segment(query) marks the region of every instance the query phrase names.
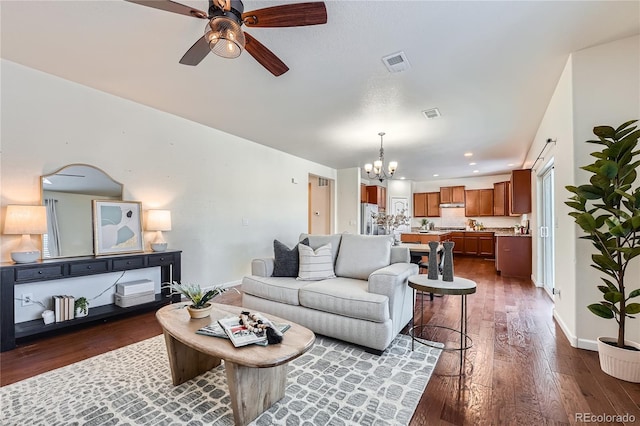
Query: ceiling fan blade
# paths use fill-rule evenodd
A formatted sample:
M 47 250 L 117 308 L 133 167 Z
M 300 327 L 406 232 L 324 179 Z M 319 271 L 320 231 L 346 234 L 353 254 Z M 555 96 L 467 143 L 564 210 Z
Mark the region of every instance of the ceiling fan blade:
M 281 75 L 288 71 L 289 69 L 280 59 L 267 48 L 248 33 L 244 32 L 245 38 L 245 50 L 264 67 L 276 77 Z
M 195 42 L 192 46 L 183 56 L 180 60 L 179 63 L 186 65 L 190 65 L 194 66 L 199 64 L 207 55 L 210 51 L 209 44 L 204 35 L 202 37 Z
M 170 0 L 124 0 L 133 3 L 158 9 L 203 19 L 208 19 L 208 15 L 206 12 L 196 9 L 192 8 L 189 6 L 174 2 Z
M 304 3 L 290 4 L 259 9 L 243 13 L 242 17 L 244 24 L 250 27 L 288 27 L 324 24 L 327 22 L 326 5 L 322 2 L 310 2 Z

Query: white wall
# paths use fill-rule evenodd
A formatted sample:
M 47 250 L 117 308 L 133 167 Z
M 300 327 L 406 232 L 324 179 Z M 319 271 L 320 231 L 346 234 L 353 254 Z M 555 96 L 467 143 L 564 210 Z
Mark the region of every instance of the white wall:
M 337 171 L 336 196 L 337 201 L 336 222 L 336 232 L 341 233 L 346 232 L 354 234 L 358 234 L 360 229 L 360 168 L 355 168 L 341 169 Z
M 555 272 L 555 288 L 560 290 L 560 294 L 554 296 L 555 304 L 554 315 L 572 344 L 576 345 L 576 273 L 575 242 L 577 238 L 573 218 L 568 215 L 569 207 L 564 204 L 569 195 L 564 186 L 573 184 L 575 165 L 573 159 L 574 142 L 573 129 L 572 66 L 572 58 L 569 58 L 562 73 L 525 161 L 525 167 L 535 167 L 532 176 L 532 197 L 535 214 L 531 214 L 532 246 L 533 261 L 532 266 L 534 283 L 540 271 L 540 261 L 541 257 L 537 219 L 539 215 L 540 198 L 538 177 L 545 169 L 550 161 L 554 158 L 554 197 L 555 229 L 554 248 L 556 255 L 554 262 Z M 534 165 L 535 161 L 545 146 L 543 157 Z M 557 140 L 555 144 L 545 145 L 548 138 Z
M 307 231 L 307 183 L 309 174 L 336 179 L 337 171 L 211 128 L 3 60 L 0 64 L 2 73 L 1 89 L 2 97 L 1 135 L 2 149 L 0 164 L 2 219 L 7 204 L 32 204 L 40 202 L 39 177 L 70 163 L 87 163 L 99 167 L 124 185 L 124 199 L 143 202 L 143 209 L 166 208 L 172 211 L 173 229 L 164 233 L 170 248 L 183 250 L 183 281 L 199 283 L 204 286 L 234 282 L 250 271 L 250 261 L 252 257 L 271 255 L 273 238 L 294 243 L 300 233 Z M 2 259 L 8 261 L 10 250 L 19 242 L 12 236 L 3 236 L 0 245 Z M 249 222 L 243 227 L 243 217 Z M 300 184 L 292 184 L 294 177 Z

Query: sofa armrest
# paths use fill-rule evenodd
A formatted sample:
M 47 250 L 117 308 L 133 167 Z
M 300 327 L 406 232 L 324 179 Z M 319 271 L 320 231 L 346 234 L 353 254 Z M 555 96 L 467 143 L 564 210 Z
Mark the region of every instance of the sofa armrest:
M 402 286 L 408 286 L 408 278 L 409 276 L 418 274 L 418 267 L 416 264 L 408 263 L 395 263 L 375 271 L 369 276 L 368 285 L 368 291 L 372 293 L 380 294 L 389 296 L 393 294 L 395 287 Z
M 408 277 L 418 274 L 418 265 L 410 263 L 395 263 L 375 271 L 369 276 L 368 283 L 368 292 L 387 296 L 389 300 L 389 311 L 395 333 L 399 332 L 413 316 L 412 307 L 413 291 L 408 285 Z
M 273 274 L 274 268 L 274 258 L 257 258 L 252 260 L 251 265 L 252 276 L 253 275 L 264 277 L 269 277 Z

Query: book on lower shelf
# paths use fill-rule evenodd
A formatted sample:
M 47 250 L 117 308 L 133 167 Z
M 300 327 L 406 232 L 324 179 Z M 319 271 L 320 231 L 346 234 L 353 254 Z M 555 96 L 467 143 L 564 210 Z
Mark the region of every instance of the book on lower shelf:
M 60 322 L 70 320 L 75 318 L 75 299 L 73 296 L 65 295 L 54 295 L 53 298 L 54 302 L 55 322 Z
M 196 333 L 203 335 L 228 339 L 237 347 L 253 344 L 264 346 L 268 345 L 267 340 L 266 333 L 262 332 L 257 333 L 249 330 L 243 325 L 241 325 L 237 316 L 233 316 L 214 321 L 210 324 L 197 330 Z M 283 333 L 290 328 L 290 324 L 282 323 L 273 324 Z

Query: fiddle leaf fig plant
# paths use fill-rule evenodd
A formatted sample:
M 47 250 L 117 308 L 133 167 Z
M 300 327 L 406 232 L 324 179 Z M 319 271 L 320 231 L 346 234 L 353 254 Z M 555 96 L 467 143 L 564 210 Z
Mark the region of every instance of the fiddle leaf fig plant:
M 633 159 L 640 153 L 637 148 L 640 131 L 635 124 L 638 120 L 631 120 L 615 128 L 608 126 L 597 126 L 592 131 L 599 139 L 586 142 L 601 145 L 602 149 L 591 154 L 595 159 L 594 163 L 581 167 L 592 174 L 588 184 L 577 186 L 566 186 L 567 190 L 574 194 L 566 204 L 574 210 L 570 214 L 586 235 L 579 238 L 590 240 L 597 251 L 592 257 L 592 266 L 606 276 L 601 278 L 604 283 L 597 288 L 602 292 L 603 301 L 589 305 L 588 309 L 597 316 L 608 319 L 615 319 L 618 324 L 617 346 L 624 349 L 626 319 L 640 312 L 640 304 L 636 301 L 640 294 L 640 288 L 630 288 L 630 286 L 638 286 L 640 281 L 637 276 L 627 276 L 627 270 L 631 261 L 640 255 L 640 187 L 635 183 L 640 162 Z

